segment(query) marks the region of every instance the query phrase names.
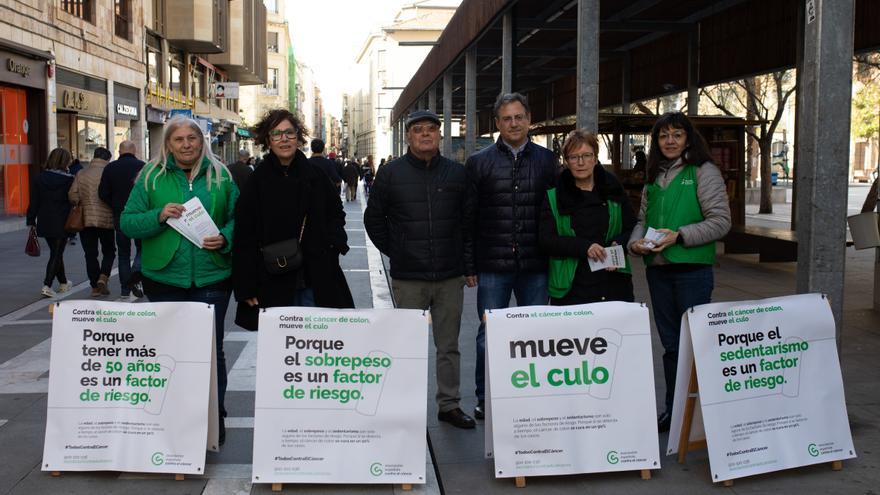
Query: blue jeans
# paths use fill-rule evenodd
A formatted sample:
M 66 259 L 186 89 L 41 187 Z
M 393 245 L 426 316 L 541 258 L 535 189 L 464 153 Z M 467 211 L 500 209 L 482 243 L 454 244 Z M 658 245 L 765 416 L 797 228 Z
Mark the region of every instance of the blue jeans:
M 649 266 L 646 272 L 653 310 L 654 319 L 664 351 L 663 362 L 666 386 L 665 403 L 667 413 L 671 414 L 675 387 L 682 314 L 691 307 L 710 302 L 714 283 L 713 268 L 709 265 L 691 271 L 677 272 Z
M 303 307 L 315 307 L 314 292 L 312 288 L 307 287 L 302 289 L 297 289 L 294 297 L 294 301 L 292 306 Z
M 224 330 L 224 321 L 230 298 L 230 291 L 221 289 L 192 287 L 188 289 L 177 288 L 173 290 L 146 294 L 150 302 L 201 302 L 214 305 L 217 372 L 218 400 L 218 407 L 221 419 L 226 416 L 224 397 L 227 385 L 227 373 L 225 355 L 223 348 Z
M 478 274 L 477 310 L 481 322 L 479 326 L 476 338 L 476 358 L 475 373 L 476 395 L 478 401 L 484 401 L 485 397 L 485 325 L 483 318 L 485 310 L 509 307 L 511 295 L 516 297 L 516 306 L 547 305 L 549 298 L 547 288 L 547 277 L 546 272 L 517 272 L 513 273 L 483 272 Z
M 130 293 L 130 284 L 132 273 L 136 273 L 141 271 L 141 240 L 128 238 L 120 228 L 120 214 L 114 213 L 115 236 L 117 248 L 118 265 L 121 290 L 121 296 L 128 296 Z M 134 241 L 136 252 L 133 263 L 131 259 L 131 244 L 132 240 Z

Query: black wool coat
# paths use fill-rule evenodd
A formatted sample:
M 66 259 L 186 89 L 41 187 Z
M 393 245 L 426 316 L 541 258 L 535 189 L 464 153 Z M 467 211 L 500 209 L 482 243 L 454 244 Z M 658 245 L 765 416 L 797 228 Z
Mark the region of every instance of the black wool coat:
M 576 237 L 563 237 L 558 235 L 556 224 L 546 194 L 543 203 L 539 228 L 539 240 L 541 249 L 547 256 L 579 258 L 579 262 L 571 291 L 561 299 L 551 299 L 551 304 L 581 304 L 610 300 L 633 301 L 633 289 L 631 276 L 622 272 L 601 270 L 591 273 L 586 252 L 593 243 L 609 248 L 614 241 L 625 248 L 635 223 L 636 218 L 624 189 L 614 175 L 598 164 L 594 168 L 594 191 L 584 191 L 577 188 L 569 170 L 564 170 L 560 176 L 556 190 L 559 214 L 571 216 L 571 224 Z M 609 217 L 607 204 L 610 199 L 621 204 L 622 232 L 614 238 L 606 241 Z
M 74 180 L 74 176 L 65 172 L 53 170 L 45 170 L 39 174 L 33 182 L 30 191 L 30 200 L 26 222 L 28 226 L 36 226 L 37 235 L 46 238 L 58 238 L 65 237 L 69 234 L 63 229 L 71 208 L 68 197 L 68 192 Z
M 354 304 L 351 293 L 339 264 L 338 255 L 348 253 L 347 236 L 344 229 L 345 215 L 337 189 L 328 179 L 322 170 L 311 164 L 302 152 L 298 150 L 290 167 L 282 167 L 273 153 L 266 155 L 264 163 L 253 172 L 245 184 L 236 206 L 233 251 L 232 281 L 236 300 L 239 302 L 235 320 L 238 325 L 250 330 L 257 330 L 258 309 L 247 304 L 245 300 L 256 297 L 260 307 L 292 306 L 297 288 L 303 282 L 314 291 L 316 305 L 320 307 L 353 308 Z M 271 276 L 265 268 L 261 251 L 262 246 L 298 237 L 305 218 L 301 247 L 305 256 L 301 270 Z

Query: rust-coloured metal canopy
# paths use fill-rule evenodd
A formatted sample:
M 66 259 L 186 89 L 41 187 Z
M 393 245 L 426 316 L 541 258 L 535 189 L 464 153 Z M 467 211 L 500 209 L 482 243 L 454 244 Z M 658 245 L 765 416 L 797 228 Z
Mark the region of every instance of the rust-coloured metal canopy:
M 638 101 L 687 90 L 688 42 L 692 32 L 698 33 L 700 47 L 698 85 L 704 86 L 795 66 L 798 0 L 632 0 L 601 0 L 599 99 L 600 109 L 620 104 L 622 100 L 622 73 L 625 60 L 630 64 L 630 101 Z M 491 131 L 491 106 L 501 88 L 502 15 L 509 10 L 513 16 L 513 90 L 527 94 L 532 108 L 532 121 L 537 122 L 575 114 L 577 0 L 464 0 L 432 50 L 402 93 L 394 107 L 391 120 L 398 120 L 434 84 L 439 108 L 442 100 L 442 74 L 449 69 L 453 77 L 452 115 L 464 114 L 464 51 L 473 45 L 477 52 L 477 102 L 479 135 Z M 880 2 L 873 0 L 856 0 L 854 47 L 856 53 L 880 47 Z

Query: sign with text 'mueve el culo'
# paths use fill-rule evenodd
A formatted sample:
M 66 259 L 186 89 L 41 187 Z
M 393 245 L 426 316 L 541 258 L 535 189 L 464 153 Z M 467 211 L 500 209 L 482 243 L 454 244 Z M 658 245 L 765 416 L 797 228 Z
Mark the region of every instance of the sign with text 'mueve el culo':
M 422 310 L 340 310 L 316 308 L 290 307 L 261 310 L 259 325 L 252 481 L 256 483 L 365 483 L 414 484 L 425 483 L 428 319 Z
M 843 386 L 835 338 L 835 325 L 829 304 L 820 294 L 805 294 L 761 300 L 716 303 L 697 306 L 683 315 L 674 409 L 667 454 L 677 453 L 690 371 L 695 359 L 702 419 L 692 426 L 691 440 L 706 434 L 713 483 L 722 481 L 801 466 L 855 457 L 845 404 Z
M 179 302 L 138 304 L 76 300 L 59 303 L 53 313 L 47 419 L 42 469 L 48 471 L 84 471 L 101 470 L 168 473 L 203 474 L 211 408 L 216 418 L 216 394 L 211 393 L 214 323 L 214 311 L 208 304 Z M 215 402 L 209 409 L 209 398 Z
M 607 302 L 586 305 L 517 307 L 487 312 L 487 347 L 490 405 L 487 418 L 487 455 L 494 456 L 496 477 L 534 476 L 649 469 L 660 469 L 649 316 L 647 308 L 637 303 Z

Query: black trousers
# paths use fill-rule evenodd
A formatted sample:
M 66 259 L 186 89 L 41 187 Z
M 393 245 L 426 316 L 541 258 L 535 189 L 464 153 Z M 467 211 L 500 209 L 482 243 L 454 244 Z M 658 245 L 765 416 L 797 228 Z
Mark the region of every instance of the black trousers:
M 60 283 L 67 283 L 63 260 L 63 256 L 64 250 L 67 244 L 67 236 L 64 237 L 46 237 L 45 239 L 49 247 L 50 253 L 49 259 L 47 263 L 46 271 L 44 279 L 44 285 L 51 287 L 55 278 Z
M 115 233 L 114 229 L 109 229 L 93 227 L 88 227 L 80 232 L 80 237 L 85 257 L 87 273 L 91 287 L 95 288 L 100 275 L 103 274 L 109 278 L 116 256 Z M 100 242 L 102 259 L 99 264 L 98 255 L 98 246 Z

